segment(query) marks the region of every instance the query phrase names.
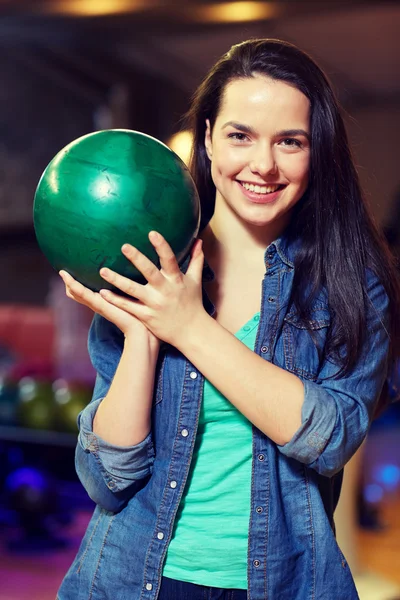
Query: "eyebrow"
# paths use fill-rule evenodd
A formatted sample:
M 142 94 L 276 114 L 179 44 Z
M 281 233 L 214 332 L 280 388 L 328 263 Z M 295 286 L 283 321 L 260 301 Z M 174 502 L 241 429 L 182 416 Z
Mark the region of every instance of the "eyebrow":
M 302 129 L 290 129 L 286 130 L 282 130 L 275 133 L 275 137 L 285 137 L 304 136 L 308 140 L 310 140 L 310 134 Z M 222 126 L 222 130 L 227 127 L 230 126 L 244 133 L 252 135 L 256 133 L 252 127 L 233 121 L 228 121 Z
M 303 136 L 308 140 L 310 140 L 310 134 L 304 130 L 302 129 L 290 129 L 288 130 L 283 130 L 276 133 L 277 138 L 278 137 L 286 137 Z

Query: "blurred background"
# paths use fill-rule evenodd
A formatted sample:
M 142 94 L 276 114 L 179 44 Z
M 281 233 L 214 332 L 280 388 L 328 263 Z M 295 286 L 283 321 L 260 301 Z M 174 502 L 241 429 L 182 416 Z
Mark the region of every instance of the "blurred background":
M 233 44 L 251 37 L 276 37 L 295 43 L 315 58 L 329 76 L 346 114 L 346 122 L 361 179 L 374 215 L 396 253 L 400 247 L 400 6 L 399 2 L 351 0 L 280 2 L 183 0 L 0 0 L 0 8 L 0 324 L 0 600 L 51 600 L 74 556 L 93 508 L 74 472 L 75 418 L 89 400 L 95 376 L 87 356 L 86 337 L 92 314 L 65 298 L 63 286 L 36 244 L 32 220 L 34 190 L 45 167 L 59 150 L 75 138 L 98 129 L 117 128 L 135 129 L 161 139 L 186 159 L 191 138 L 181 131 L 181 118 L 187 109 L 191 95 L 209 67 Z M 346 470 L 344 490 L 337 515 L 339 541 L 352 568 L 362 600 L 393 600 L 400 598 L 400 406 L 394 404 L 373 424 L 366 443 Z M 393 399 L 397 392 L 394 376 L 388 390 Z

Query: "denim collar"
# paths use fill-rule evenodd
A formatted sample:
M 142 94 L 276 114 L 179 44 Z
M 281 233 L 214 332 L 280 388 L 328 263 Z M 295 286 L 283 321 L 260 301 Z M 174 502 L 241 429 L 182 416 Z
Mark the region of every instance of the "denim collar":
M 301 244 L 301 239 L 297 237 L 293 239 L 284 233 L 279 237 L 267 247 L 264 257 L 267 264 L 268 260 L 268 255 L 272 254 L 277 253 L 283 263 L 284 263 L 293 269 L 294 267 L 295 258 L 300 248 Z

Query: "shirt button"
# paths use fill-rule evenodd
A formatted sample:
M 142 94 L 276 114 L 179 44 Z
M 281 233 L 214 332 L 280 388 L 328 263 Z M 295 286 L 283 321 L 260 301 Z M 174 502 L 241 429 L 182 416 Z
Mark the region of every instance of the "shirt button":
M 157 534 L 157 538 L 160 540 L 162 540 L 164 537 L 164 533 L 162 532 L 158 532 Z
M 170 487 L 174 489 L 177 487 L 177 482 L 174 480 L 170 482 Z
M 151 591 L 153 586 L 152 585 L 151 583 L 146 583 L 146 590 Z
M 254 317 L 254 321 L 259 321 L 260 317 L 261 316 L 257 315 Z
M 257 506 L 259 507 L 256 507 L 256 511 L 259 515 L 260 514 L 263 512 L 263 508 L 261 506 Z
M 260 461 L 264 461 L 265 457 L 263 454 L 259 454 L 258 456 L 258 460 Z
M 189 434 L 188 430 L 187 429 L 183 429 L 181 432 L 181 434 L 183 437 L 187 437 Z
M 268 346 L 262 346 L 261 348 L 261 352 L 263 353 L 267 353 L 268 351 Z
M 269 296 L 268 298 L 268 302 L 272 303 L 275 302 L 276 298 L 272 296 Z
M 197 378 L 197 373 L 195 372 L 191 372 L 190 374 L 190 378 L 194 380 L 195 379 Z
M 260 565 L 260 561 L 258 560 L 254 560 L 253 563 L 256 568 L 258 568 Z
M 246 326 L 242 329 L 244 329 L 244 331 L 249 331 L 250 327 L 248 326 Z

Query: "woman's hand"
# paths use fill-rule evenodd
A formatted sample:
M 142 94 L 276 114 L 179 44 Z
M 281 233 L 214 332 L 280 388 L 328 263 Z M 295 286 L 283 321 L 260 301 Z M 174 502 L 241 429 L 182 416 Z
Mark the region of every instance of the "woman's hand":
M 156 250 L 160 259 L 161 270 L 157 268 L 153 263 L 138 250 L 129 244 L 125 244 L 122 248 L 122 252 L 143 275 L 147 281 L 145 286 L 124 277 L 106 268 L 101 269 L 100 274 L 106 281 L 138 300 L 132 301 L 109 290 L 100 290 L 100 297 L 111 305 L 138 319 L 158 338 L 177 347 L 182 336 L 204 310 L 202 299 L 202 275 L 204 259 L 201 240 L 196 240 L 192 250 L 190 263 L 186 275 L 181 272 L 172 249 L 163 237 L 155 231 L 149 233 L 149 238 Z
M 132 314 L 113 305 L 103 298 L 100 294 L 89 289 L 77 281 L 69 274 L 65 271 L 60 271 L 60 275 L 66 287 L 66 295 L 77 302 L 86 306 L 117 326 L 122 332 L 126 338 L 131 336 L 137 338 L 138 335 L 145 334 L 149 339 L 149 343 L 156 348 L 159 347 L 160 340 L 155 336 L 136 318 Z

